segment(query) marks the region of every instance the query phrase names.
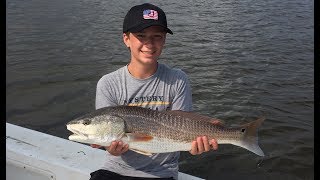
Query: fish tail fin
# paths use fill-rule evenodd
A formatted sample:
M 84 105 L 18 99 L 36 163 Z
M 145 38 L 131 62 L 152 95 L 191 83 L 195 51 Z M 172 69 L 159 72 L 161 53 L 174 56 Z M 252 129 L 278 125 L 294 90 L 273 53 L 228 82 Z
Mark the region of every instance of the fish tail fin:
M 264 154 L 262 150 L 259 146 L 258 141 L 258 129 L 261 125 L 265 119 L 265 117 L 262 117 L 252 122 L 245 124 L 240 127 L 242 132 L 244 132 L 245 133 L 242 140 L 239 145 L 244 148 L 260 156 L 264 156 Z

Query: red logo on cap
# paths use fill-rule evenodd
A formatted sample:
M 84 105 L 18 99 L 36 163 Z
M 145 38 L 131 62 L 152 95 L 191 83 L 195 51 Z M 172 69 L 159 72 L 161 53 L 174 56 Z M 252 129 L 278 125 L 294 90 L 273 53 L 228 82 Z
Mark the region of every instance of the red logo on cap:
M 158 20 L 158 12 L 154 10 L 144 10 L 143 13 L 143 18 L 145 19 L 149 19 Z

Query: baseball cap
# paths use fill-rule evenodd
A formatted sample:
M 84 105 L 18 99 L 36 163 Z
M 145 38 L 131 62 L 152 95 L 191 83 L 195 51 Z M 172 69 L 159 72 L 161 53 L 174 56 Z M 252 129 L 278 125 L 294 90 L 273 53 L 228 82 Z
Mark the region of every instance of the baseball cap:
M 173 32 L 167 27 L 167 23 L 166 16 L 163 10 L 160 8 L 156 6 L 149 3 L 145 3 L 143 4 L 134 6 L 129 10 L 124 19 L 123 26 L 123 33 L 130 32 L 139 32 L 146 28 L 150 27 L 151 26 L 160 26 L 165 28 L 167 33 L 173 34 Z

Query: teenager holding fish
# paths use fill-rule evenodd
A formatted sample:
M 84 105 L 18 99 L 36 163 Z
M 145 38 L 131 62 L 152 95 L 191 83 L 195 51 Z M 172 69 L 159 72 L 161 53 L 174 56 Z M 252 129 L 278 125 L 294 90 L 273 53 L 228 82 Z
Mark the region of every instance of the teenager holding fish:
M 192 111 L 192 98 L 190 85 L 186 74 L 179 69 L 171 68 L 163 64 L 157 62 L 164 46 L 166 37 L 166 33 L 173 34 L 167 26 L 166 16 L 162 9 L 151 4 L 144 4 L 132 7 L 125 16 L 123 24 L 123 41 L 130 51 L 131 57 L 129 64 L 117 70 L 102 77 L 97 84 L 96 97 L 96 110 L 108 106 L 117 106 L 122 105 L 143 107 L 161 111 L 170 110 Z M 178 173 L 178 166 L 179 152 L 154 154 L 147 156 L 128 150 L 128 145 L 120 141 L 113 141 L 111 145 L 104 148 L 108 151 L 105 165 L 102 169 L 91 173 L 91 180 L 104 178 L 123 179 L 138 178 L 145 179 L 150 178 L 177 179 Z M 200 136 L 192 142 L 190 153 L 194 155 L 209 151 L 211 149 L 217 149 L 218 145 L 215 139 L 208 140 L 207 136 Z M 97 148 L 102 146 L 96 145 L 91 145 Z

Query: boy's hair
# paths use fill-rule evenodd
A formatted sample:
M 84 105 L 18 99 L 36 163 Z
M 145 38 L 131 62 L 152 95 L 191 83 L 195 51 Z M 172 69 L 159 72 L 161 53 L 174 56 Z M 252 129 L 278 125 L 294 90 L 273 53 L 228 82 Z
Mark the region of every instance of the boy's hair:
M 126 35 L 129 39 L 130 32 L 125 32 Z M 129 51 L 131 51 L 130 48 L 131 47 L 127 47 Z

